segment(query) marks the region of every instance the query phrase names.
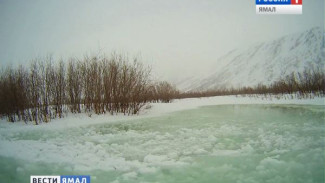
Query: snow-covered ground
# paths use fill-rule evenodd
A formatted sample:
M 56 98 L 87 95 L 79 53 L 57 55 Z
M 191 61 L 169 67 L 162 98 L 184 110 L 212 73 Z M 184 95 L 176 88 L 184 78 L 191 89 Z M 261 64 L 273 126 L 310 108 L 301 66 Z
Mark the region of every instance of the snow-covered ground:
M 215 105 L 236 104 L 293 104 L 316 105 L 325 105 L 325 98 L 319 97 L 308 98 L 302 99 L 294 98 L 290 95 L 274 95 L 266 96 L 262 95 L 248 96 L 235 95 L 231 96 L 227 96 L 205 97 L 199 98 L 177 99 L 170 103 L 154 103 L 148 104 L 144 107 L 139 115 L 130 116 L 121 114 L 113 115 L 108 114 L 100 115 L 92 114 L 90 118 L 86 113 L 78 114 L 74 114 L 68 113 L 64 118 L 52 120 L 50 123 L 44 123 L 41 125 L 36 126 L 30 122 L 26 125 L 21 122 L 13 123 L 6 123 L 6 119 L 0 119 L 0 129 L 4 128 L 14 130 L 19 130 L 21 127 L 23 130 L 39 128 L 47 128 L 51 129 L 56 128 L 64 128 L 71 127 L 94 124 L 107 123 L 119 121 L 123 120 L 132 120 L 142 118 L 159 116 L 168 113 L 175 112 L 185 110 L 194 109 L 203 106 Z
M 0 178 L 9 182 L 28 182 L 30 174 L 48 174 L 52 175 L 73 174 L 88 174 L 92 176 L 92 182 L 213 182 L 260 182 L 266 180 L 270 182 L 319 182 L 324 180 L 324 98 L 302 99 L 291 99 L 290 95 L 278 99 L 271 97 L 266 98 L 260 97 L 223 96 L 219 97 L 184 99 L 176 100 L 167 104 L 157 103 L 151 104 L 137 116 L 109 115 L 93 115 L 89 117 L 85 114 L 70 114 L 62 119 L 55 119 L 49 123 L 36 126 L 31 124 L 0 122 Z M 251 104 L 249 105 L 232 105 L 234 104 Z
M 300 99 L 293 97 L 290 95 L 271 95 L 267 96 L 261 95 L 243 96 L 240 95 L 236 96 L 222 96 L 210 97 L 194 98 L 175 100 L 171 103 L 162 103 L 150 104 L 154 107 L 148 111 L 143 111 L 150 115 L 156 115 L 183 110 L 193 109 L 202 106 L 218 105 L 237 104 L 293 104 L 316 105 L 325 105 L 325 98 L 321 97 L 315 97 L 311 99 Z

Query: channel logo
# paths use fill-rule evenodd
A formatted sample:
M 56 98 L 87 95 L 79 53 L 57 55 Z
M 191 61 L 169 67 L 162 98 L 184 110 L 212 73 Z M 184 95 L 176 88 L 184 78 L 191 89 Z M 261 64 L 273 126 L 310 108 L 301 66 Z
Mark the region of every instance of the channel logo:
M 30 177 L 30 183 L 90 183 L 90 176 L 88 175 L 66 175 L 56 176 L 38 175 L 33 175 L 31 176 Z
M 281 14 L 302 14 L 302 0 L 256 0 L 256 14 L 268 14 L 272 15 Z

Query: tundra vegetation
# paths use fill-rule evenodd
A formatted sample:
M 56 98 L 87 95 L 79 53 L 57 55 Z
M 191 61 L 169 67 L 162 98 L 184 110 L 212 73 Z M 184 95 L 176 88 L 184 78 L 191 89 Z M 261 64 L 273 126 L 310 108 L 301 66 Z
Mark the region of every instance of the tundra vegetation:
M 3 68 L 0 74 L 0 114 L 2 118 L 7 118 L 9 122 L 22 121 L 32 121 L 36 124 L 43 122 L 49 122 L 51 119 L 64 117 L 67 112 L 75 113 L 100 114 L 109 113 L 113 114 L 122 113 L 126 115 L 138 114 L 140 109 L 148 102 L 169 102 L 179 93 L 172 85 L 165 81 L 155 82 L 150 79 L 151 75 L 150 68 L 146 67 L 135 57 L 131 62 L 128 57 L 122 54 L 113 54 L 109 57 L 105 56 L 85 57 L 81 59 L 76 59 L 72 58 L 67 61 L 62 60 L 55 62 L 50 56 L 43 59 L 34 59 L 28 68 L 21 66 L 15 68 L 11 67 Z
M 230 88 L 222 89 L 218 89 L 203 91 L 192 91 L 186 92 L 179 94 L 177 98 L 186 98 L 209 97 L 213 96 L 236 95 L 266 95 L 283 95 L 288 94 L 293 97 L 302 98 L 311 98 L 316 96 L 320 97 L 324 97 L 325 93 L 325 75 L 324 71 L 320 68 L 314 68 L 312 69 L 306 69 L 302 72 L 292 72 L 291 74 L 279 79 L 280 80 L 276 81 L 269 85 L 266 85 L 261 83 L 254 87 Z
M 51 56 L 40 59 L 34 59 L 28 68 L 21 65 L 15 68 L 11 67 L 2 68 L 0 75 L 0 118 L 7 118 L 8 122 L 23 121 L 32 121 L 36 124 L 43 122 L 48 122 L 55 118 L 63 118 L 68 112 L 75 113 L 86 113 L 90 116 L 94 113 L 98 115 L 108 113 L 113 115 L 119 113 L 126 115 L 131 115 L 138 114 L 141 108 L 146 104 L 152 102 L 162 102 L 169 103 L 174 99 L 217 96 L 228 95 L 293 94 L 300 98 L 304 98 L 316 96 L 324 96 L 325 92 L 325 75 L 323 70 L 319 68 L 311 69 L 306 69 L 302 72 L 294 72 L 287 76 L 269 85 L 260 84 L 254 87 L 250 87 L 223 89 L 219 89 L 204 91 L 179 92 L 174 86 L 165 81 L 152 81 L 150 68 L 145 66 L 136 57 L 131 61 L 126 55 L 120 54 L 113 54 L 109 57 L 105 56 L 83 57 L 82 59 L 72 58 L 67 61 L 60 60 L 55 62 Z

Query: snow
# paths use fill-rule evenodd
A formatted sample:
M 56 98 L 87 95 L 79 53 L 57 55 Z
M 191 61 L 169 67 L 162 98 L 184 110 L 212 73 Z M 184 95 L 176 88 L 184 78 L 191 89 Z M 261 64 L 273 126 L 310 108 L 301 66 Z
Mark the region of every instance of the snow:
M 154 115 L 159 114 L 178 111 L 183 110 L 193 109 L 202 106 L 216 105 L 239 104 L 293 104 L 316 105 L 325 105 L 325 98 L 319 97 L 315 97 L 311 99 L 303 99 L 291 98 L 291 95 L 286 95 L 282 96 L 277 100 L 278 95 L 273 95 L 266 97 L 262 95 L 253 96 L 249 97 L 243 96 L 237 95 L 239 96 L 225 96 L 207 97 L 197 98 L 185 99 L 175 100 L 170 104 L 166 103 L 162 103 L 150 104 L 154 106 L 150 111 L 146 111 Z
M 324 30 L 318 26 L 309 30 L 299 33 L 282 37 L 275 40 L 256 44 L 251 46 L 236 49 L 217 59 L 214 65 L 208 65 L 207 68 L 211 68 L 211 71 L 207 72 L 204 76 L 200 76 L 188 78 L 176 83 L 177 87 L 183 91 L 218 89 L 219 88 L 229 88 L 248 87 L 246 86 L 254 87 L 261 83 L 265 85 L 269 85 L 273 82 L 285 77 L 293 72 L 302 72 L 306 69 L 320 68 L 324 68 L 324 57 L 322 54 Z
M 70 114 L 66 117 L 36 126 L 32 124 L 0 122 L 0 172 L 5 172 L 4 178 L 19 177 L 9 182 L 23 182 L 19 178 L 33 174 L 90 174 L 93 182 L 166 182 L 260 182 L 264 180 L 271 182 L 296 182 L 301 179 L 306 182 L 318 182 L 324 180 L 324 98 L 302 99 L 293 99 L 288 95 L 281 98 L 258 96 L 260 97 L 227 96 L 204 98 L 180 99 L 167 104 L 157 103 L 150 104 L 151 108 L 143 110 L 138 116 L 108 115 L 92 115 L 91 118 L 84 114 Z
M 50 123 L 44 123 L 40 125 L 36 126 L 31 123 L 26 124 L 16 123 L 6 123 L 6 119 L 0 119 L 0 129 L 3 128 L 15 126 L 12 130 L 19 130 L 22 128 L 23 130 L 39 128 L 42 129 L 67 128 L 78 126 L 82 126 L 92 124 L 94 125 L 104 123 L 138 119 L 157 116 L 169 113 L 185 110 L 194 109 L 203 106 L 216 105 L 239 104 L 289 104 L 312 105 L 325 105 L 325 98 L 321 97 L 317 97 L 301 99 L 296 98 L 291 95 L 267 95 L 269 96 L 260 95 L 248 96 L 235 95 L 231 96 L 222 96 L 208 97 L 196 98 L 180 99 L 176 99 L 171 103 L 153 103 L 147 104 L 147 106 L 143 108 L 139 115 L 131 116 L 120 114 L 114 115 L 108 114 L 96 115 L 94 114 L 90 117 L 84 113 L 78 114 L 68 113 L 64 118 L 52 120 Z

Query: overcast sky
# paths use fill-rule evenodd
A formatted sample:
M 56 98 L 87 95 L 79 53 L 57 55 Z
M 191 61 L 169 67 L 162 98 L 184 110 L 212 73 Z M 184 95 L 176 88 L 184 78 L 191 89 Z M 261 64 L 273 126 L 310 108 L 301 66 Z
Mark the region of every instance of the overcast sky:
M 131 56 L 140 55 L 145 63 L 151 65 L 156 75 L 164 79 L 177 80 L 182 75 L 188 75 L 204 70 L 204 66 L 217 61 L 218 57 L 235 48 L 245 46 L 301 31 L 317 26 L 324 27 L 324 0 L 303 0 L 303 15 L 255 15 L 255 0 L 109 0 L 21 0 L 0 0 L 0 59 L 1 67 L 10 63 L 14 65 L 27 63 L 31 58 L 42 57 L 52 53 L 56 58 L 61 57 L 65 58 L 73 56 L 81 57 L 86 54 L 103 53 L 110 53 L 114 51 L 127 53 Z

